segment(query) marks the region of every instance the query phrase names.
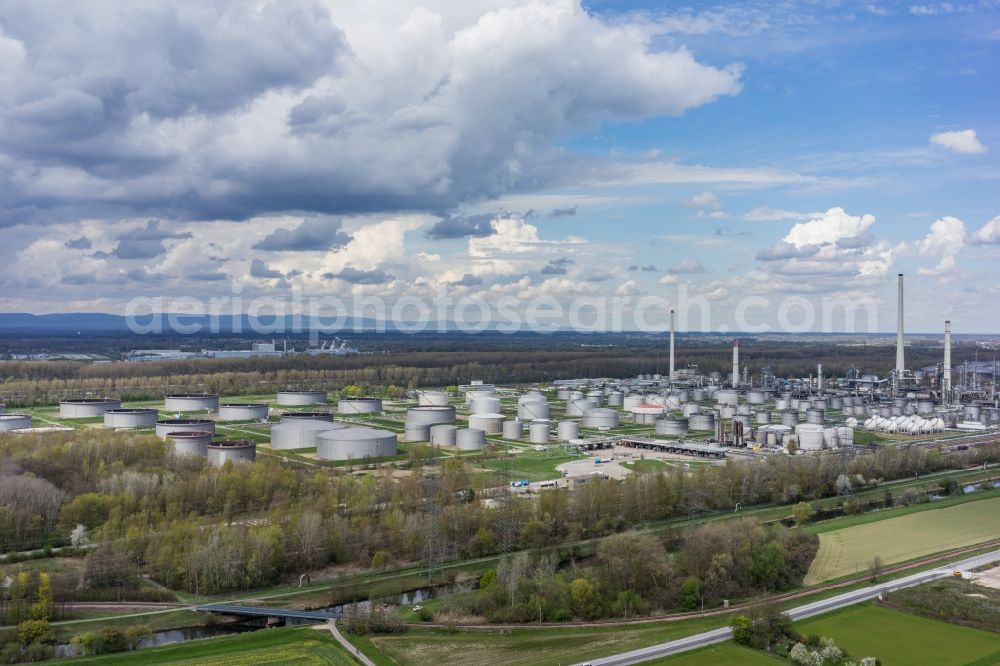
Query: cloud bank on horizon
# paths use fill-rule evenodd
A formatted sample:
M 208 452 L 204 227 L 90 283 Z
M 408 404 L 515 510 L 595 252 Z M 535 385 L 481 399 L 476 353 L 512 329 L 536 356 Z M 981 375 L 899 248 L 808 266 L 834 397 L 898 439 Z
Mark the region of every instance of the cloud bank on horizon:
M 893 272 L 912 273 L 909 302 L 934 305 L 910 310 L 910 330 L 936 330 L 946 316 L 966 331 L 1000 330 L 1000 219 L 997 103 L 1000 96 L 1000 3 L 724 1 L 666 12 L 659 3 L 550 0 L 347 2 L 312 0 L 189 3 L 155 0 L 141 6 L 103 0 L 66 3 L 22 0 L 0 5 L 0 214 L 3 308 L 7 311 L 118 311 L 133 296 L 262 295 L 288 292 L 428 299 L 444 286 L 460 296 L 481 299 L 670 296 L 680 287 L 726 312 L 742 296 L 865 297 L 894 308 Z

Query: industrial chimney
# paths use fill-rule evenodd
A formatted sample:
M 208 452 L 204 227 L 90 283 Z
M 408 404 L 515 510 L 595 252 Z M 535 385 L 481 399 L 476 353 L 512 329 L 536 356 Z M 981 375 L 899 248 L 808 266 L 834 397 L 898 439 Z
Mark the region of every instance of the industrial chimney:
M 737 388 L 739 381 L 739 346 L 738 339 L 733 339 L 732 346 L 733 350 L 732 371 L 732 384 L 733 388 Z
M 674 343 L 675 329 L 675 312 L 672 308 L 670 311 L 670 341 L 669 364 L 669 378 L 670 382 L 674 382 L 675 372 L 675 347 Z
M 942 383 L 942 402 L 950 402 L 951 398 L 951 324 L 950 320 L 945 320 L 944 345 L 944 353 Z
M 904 309 L 903 286 L 903 275 L 901 272 L 898 276 L 898 300 L 897 323 L 897 342 L 896 365 L 896 372 L 897 378 L 901 378 L 905 369 L 904 354 Z
M 818 362 L 817 369 L 817 394 L 821 396 L 823 393 L 823 377 L 822 364 Z

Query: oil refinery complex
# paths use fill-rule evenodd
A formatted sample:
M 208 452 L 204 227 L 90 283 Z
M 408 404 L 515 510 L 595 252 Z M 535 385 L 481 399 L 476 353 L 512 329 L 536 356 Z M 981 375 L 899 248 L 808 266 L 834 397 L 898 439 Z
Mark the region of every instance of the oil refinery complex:
M 920 443 L 968 446 L 989 439 L 1000 430 L 997 378 L 961 369 L 956 376 L 951 361 L 951 322 L 944 322 L 944 344 L 938 365 L 913 371 L 906 367 L 902 278 L 900 274 L 895 364 L 884 379 L 852 369 L 846 376 L 827 376 L 819 364 L 814 376 L 780 378 L 767 367 L 741 366 L 739 340 L 732 340 L 732 371 L 702 373 L 694 366 L 675 368 L 674 312 L 670 316 L 669 372 L 625 378 L 587 378 L 560 380 L 544 385 L 502 387 L 473 380 L 449 391 L 433 388 L 410 391 L 404 399 L 351 395 L 330 402 L 330 393 L 321 387 L 288 388 L 268 397 L 220 400 L 216 394 L 181 392 L 167 394 L 160 403 L 125 404 L 110 396 L 62 400 L 52 418 L 0 411 L 0 430 L 22 433 L 93 427 L 147 431 L 172 444 L 177 455 L 199 456 L 216 465 L 254 460 L 258 453 L 288 457 L 307 464 L 405 467 L 409 447 L 423 445 L 446 455 L 506 458 L 551 452 L 568 460 L 557 469 L 568 479 L 590 475 L 621 476 L 631 473 L 630 461 L 651 457 L 675 464 L 709 464 L 731 457 L 820 454 L 827 450 L 851 451 L 864 446 Z

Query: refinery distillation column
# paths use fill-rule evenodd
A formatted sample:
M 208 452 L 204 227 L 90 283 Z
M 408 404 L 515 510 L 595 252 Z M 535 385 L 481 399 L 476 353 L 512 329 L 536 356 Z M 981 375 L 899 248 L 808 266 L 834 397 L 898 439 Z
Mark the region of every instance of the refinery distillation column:
M 739 346 L 738 339 L 734 339 L 732 343 L 733 352 L 732 367 L 732 387 L 737 388 L 739 381 Z
M 942 394 L 941 399 L 943 403 L 947 403 L 951 401 L 951 324 L 950 320 L 945 320 L 943 372 L 942 379 Z
M 670 339 L 669 362 L 669 380 L 672 384 L 674 380 L 675 372 L 675 349 L 674 345 L 675 327 L 675 312 L 672 308 L 670 311 Z
M 898 299 L 897 322 L 897 339 L 896 370 L 897 380 L 902 378 L 905 366 L 904 359 L 904 305 L 903 282 L 903 275 L 901 272 L 898 276 Z

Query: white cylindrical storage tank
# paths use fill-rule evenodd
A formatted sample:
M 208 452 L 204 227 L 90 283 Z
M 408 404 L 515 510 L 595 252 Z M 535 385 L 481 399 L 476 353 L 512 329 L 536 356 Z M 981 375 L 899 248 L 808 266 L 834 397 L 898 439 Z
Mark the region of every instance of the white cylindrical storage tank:
M 833 410 L 842 410 L 844 406 L 844 400 L 842 397 L 834 396 L 828 399 L 828 407 Z
M 219 396 L 214 394 L 180 393 L 165 396 L 164 405 L 164 411 L 171 412 L 180 412 L 217 411 L 219 404 Z
M 429 431 L 430 435 L 430 444 L 437 446 L 441 446 L 452 447 L 456 446 L 457 439 L 456 438 L 457 426 L 449 424 L 437 424 L 430 427 Z
M 502 429 L 502 437 L 505 439 L 522 439 L 524 432 L 524 426 L 523 422 L 514 420 L 508 420 L 503 422 Z
M 837 427 L 837 437 L 839 446 L 853 446 L 853 441 L 854 429 L 846 426 Z
M 700 409 L 698 405 L 690 403 L 684 405 L 682 412 L 685 417 L 690 417 L 691 415 L 699 413 Z
M 452 406 L 419 406 L 407 409 L 405 421 L 407 427 L 427 426 L 444 423 L 451 423 L 455 421 L 455 408 Z
M 321 412 L 304 411 L 300 412 L 286 412 L 281 414 L 281 423 L 297 420 L 318 420 L 330 422 L 333 422 L 333 415 L 328 412 Z
M 811 406 L 816 409 L 826 409 L 828 405 L 828 400 L 823 397 L 816 397 L 811 402 Z
M 806 423 L 812 424 L 821 425 L 825 422 L 825 412 L 823 409 L 815 408 L 810 408 L 806 410 Z
M 736 415 L 742 415 L 749 416 L 754 412 L 749 404 L 741 404 L 736 406 Z
M 418 401 L 418 406 L 448 406 L 450 395 L 446 392 L 440 391 L 419 391 L 417 395 Z
M 641 404 L 645 404 L 644 396 L 637 394 L 631 394 L 623 398 L 622 407 L 624 411 L 629 412 L 636 406 Z
M 124 408 L 120 409 L 112 409 L 104 412 L 104 427 L 109 428 L 135 428 L 155 426 L 158 419 L 158 410 L 150 408 Z
M 404 428 L 404 433 L 403 437 L 405 442 L 424 442 L 429 441 L 430 433 L 430 425 L 422 425 L 406 424 Z
M 766 411 L 759 411 L 755 413 L 755 420 L 756 424 L 761 425 L 771 424 L 771 414 Z
M 0 432 L 4 432 L 28 428 L 31 426 L 31 416 L 23 413 L 5 413 L 0 415 Z
M 586 397 L 594 401 L 595 405 L 599 407 L 603 404 L 604 396 L 602 391 L 598 390 L 593 390 L 588 392 Z
M 790 400 L 783 398 L 779 398 L 781 399 L 776 400 L 776 411 L 787 411 L 790 407 Z
M 720 390 L 714 395 L 718 405 L 730 405 L 734 406 L 738 404 L 738 395 L 736 391 L 728 390 Z
M 736 408 L 731 405 L 725 404 L 720 406 L 719 413 L 720 417 L 724 419 L 732 419 L 736 414 Z
M 654 404 L 641 404 L 632 407 L 631 411 L 633 415 L 633 421 L 637 423 L 649 424 L 653 424 L 665 414 L 665 409 L 663 406 Z M 586 417 L 583 424 L 586 426 Z
M 393 456 L 397 454 L 397 437 L 395 433 L 378 429 L 364 427 L 356 428 L 351 427 L 340 430 L 323 432 L 317 436 L 317 458 L 324 460 L 361 460 Z
M 474 451 L 483 450 L 486 445 L 486 433 L 480 429 L 472 428 L 467 428 L 463 429 L 457 429 L 455 433 L 456 445 L 459 450 L 466 451 Z
M 337 413 L 346 415 L 351 414 L 363 414 L 380 413 L 382 410 L 382 399 L 375 397 L 342 397 L 338 400 L 337 407 Z
M 327 431 L 346 428 L 348 424 L 318 419 L 292 419 L 273 425 L 270 430 L 270 448 L 281 450 L 316 448 L 318 433 Z
M 571 392 L 569 389 L 558 389 L 556 395 L 557 399 L 562 400 L 568 400 L 570 396 Z
M 219 406 L 218 417 L 220 421 L 256 421 L 268 418 L 269 408 L 266 403 L 228 403 Z
M 584 399 L 584 395 L 581 391 L 577 390 L 572 390 L 567 400 L 570 401 L 580 399 Z
M 609 408 L 595 408 L 584 411 L 582 427 L 603 429 L 616 428 L 619 423 L 619 412 Z
M 750 404 L 764 404 L 766 401 L 765 395 L 763 391 L 755 390 L 751 390 L 747 392 L 747 402 Z
M 667 418 L 656 421 L 655 426 L 655 430 L 656 434 L 674 436 L 683 436 L 688 433 L 689 423 L 688 419 L 684 418 Z
M 706 400 L 706 391 L 700 388 L 696 388 L 691 390 L 691 400 L 698 402 Z
M 102 416 L 106 411 L 121 408 L 121 401 L 113 399 L 78 399 L 74 400 L 66 400 L 60 401 L 59 410 L 59 416 L 62 418 L 93 418 Z
M 808 451 L 815 451 L 822 450 L 824 443 L 824 428 L 820 425 L 808 423 L 796 425 L 795 432 L 798 438 L 799 448 Z
M 215 422 L 207 419 L 166 419 L 155 422 L 155 432 L 158 437 L 165 440 L 169 433 L 179 431 L 197 431 L 206 432 L 211 434 L 215 434 Z
M 607 399 L 607 405 L 610 407 L 622 407 L 624 402 L 624 394 L 620 391 L 613 391 L 608 394 Z
M 305 390 L 303 391 L 278 391 L 276 397 L 276 404 L 283 406 L 303 406 L 327 403 L 327 392 L 318 390 Z
M 467 391 L 464 396 L 465 404 L 468 406 L 473 399 L 481 397 L 490 397 L 494 396 L 494 392 L 491 390 L 476 389 Z
M 227 462 L 238 463 L 255 461 L 256 455 L 256 443 L 252 440 L 223 440 L 210 443 L 207 448 L 207 460 L 208 464 L 219 467 Z
M 839 445 L 838 432 L 837 428 L 831 427 L 827 427 L 823 429 L 824 447 L 829 449 L 838 448 Z
M 572 400 L 567 403 L 566 411 L 566 415 L 571 416 L 583 416 L 585 411 L 596 408 L 598 406 L 592 399 L 586 398 L 582 399 Z
M 580 424 L 576 421 L 565 420 L 559 422 L 557 428 L 557 435 L 559 440 L 567 442 L 579 438 L 580 428 Z
M 548 403 L 542 401 L 536 400 L 518 404 L 518 418 L 522 420 L 528 421 L 536 419 L 547 419 L 550 415 L 550 409 Z
M 977 404 L 970 404 L 965 406 L 965 420 L 968 421 L 979 422 L 981 419 L 981 407 Z
M 196 456 L 205 457 L 207 454 L 207 449 L 213 438 L 211 433 L 200 431 L 179 431 L 168 433 L 166 439 L 173 444 L 175 454 L 179 456 Z
M 499 398 L 492 396 L 474 397 L 469 403 L 469 408 L 472 414 L 488 414 L 500 412 L 501 406 L 501 402 Z
M 550 440 L 550 432 L 551 424 L 547 421 L 541 421 L 529 423 L 529 441 L 534 444 L 547 444 Z
M 483 430 L 486 434 L 491 435 L 502 434 L 505 417 L 497 412 L 493 414 L 476 414 L 470 415 L 468 420 L 469 428 Z
M 708 412 L 710 413 L 699 413 L 690 415 L 689 420 L 688 418 L 690 430 L 705 431 L 714 431 L 715 427 L 715 418 L 714 413 Z
M 682 404 L 689 401 L 690 397 L 689 396 L 689 391 L 681 389 L 676 391 L 676 396 L 678 400 Z

